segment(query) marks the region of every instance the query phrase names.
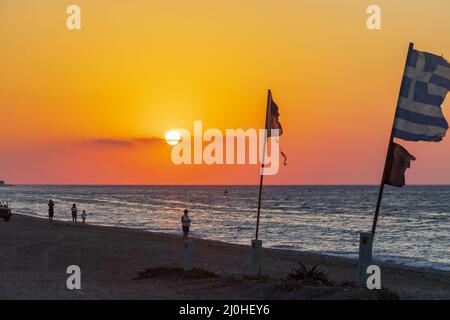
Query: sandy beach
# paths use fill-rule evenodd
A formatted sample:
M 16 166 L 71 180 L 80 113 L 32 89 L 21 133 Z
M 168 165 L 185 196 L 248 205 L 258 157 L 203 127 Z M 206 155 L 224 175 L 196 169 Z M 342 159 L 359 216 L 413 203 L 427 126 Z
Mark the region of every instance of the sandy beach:
M 194 239 L 194 267 L 214 272 L 219 277 L 196 279 L 189 279 L 171 275 L 137 280 L 138 273 L 148 268 L 167 267 L 181 267 L 183 263 L 183 240 L 177 236 L 152 233 L 128 229 L 75 224 L 57 221 L 50 225 L 47 220 L 15 214 L 9 223 L 0 222 L 0 299 L 375 299 L 383 297 L 365 289 L 344 283 L 357 280 L 357 263 L 353 260 L 285 250 L 263 249 L 263 273 L 266 277 L 259 279 L 248 279 L 242 276 L 248 270 L 250 258 L 250 247 L 206 240 Z M 450 299 L 450 272 L 379 263 L 382 273 L 382 285 L 402 299 Z M 329 278 L 335 285 L 304 285 L 291 288 L 282 281 L 296 264 L 301 261 L 308 266 L 319 265 L 319 269 L 329 273 Z M 68 290 L 66 286 L 67 277 L 66 270 L 69 265 L 77 265 L 81 267 L 82 290 Z

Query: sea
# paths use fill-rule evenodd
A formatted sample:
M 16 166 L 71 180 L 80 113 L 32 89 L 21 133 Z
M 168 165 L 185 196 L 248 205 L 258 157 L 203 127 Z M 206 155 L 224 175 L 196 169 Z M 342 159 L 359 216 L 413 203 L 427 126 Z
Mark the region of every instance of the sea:
M 47 201 L 51 198 L 55 203 L 55 219 L 71 221 L 71 204 L 76 203 L 80 212 L 86 210 L 88 224 L 123 227 L 173 234 L 181 234 L 180 219 L 184 209 L 189 209 L 192 222 L 191 236 L 201 238 L 248 245 L 255 236 L 255 229 L 259 186 L 108 186 L 21 185 L 0 187 L 0 200 L 8 200 L 13 212 L 45 218 L 48 213 Z M 378 186 L 263 186 L 259 236 L 263 241 L 263 247 L 304 251 L 358 259 L 359 232 L 370 232 L 378 191 Z M 398 188 L 386 186 L 373 249 L 375 259 L 405 265 L 450 270 L 450 186 L 422 186 L 417 185 Z

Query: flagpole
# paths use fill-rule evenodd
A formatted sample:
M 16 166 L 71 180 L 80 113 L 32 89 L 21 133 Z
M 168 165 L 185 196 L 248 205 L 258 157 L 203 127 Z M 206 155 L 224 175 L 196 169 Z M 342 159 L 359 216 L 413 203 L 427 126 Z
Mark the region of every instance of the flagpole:
M 262 155 L 262 160 L 260 176 L 259 195 L 258 201 L 257 218 L 256 229 L 255 240 L 258 240 L 259 230 L 260 213 L 261 203 L 262 191 L 264 172 L 264 168 L 265 158 L 266 148 L 268 133 L 267 131 L 269 111 L 272 99 L 271 95 L 271 91 L 269 88 L 268 93 L 266 112 L 265 127 L 264 139 Z
M 393 134 L 396 121 L 396 117 L 399 103 L 400 103 L 400 95 L 401 89 L 403 85 L 403 76 L 398 97 L 397 105 L 393 123 L 391 130 L 386 158 L 383 172 L 380 186 L 378 196 L 374 217 L 372 227 L 372 236 L 374 237 L 375 235 L 377 224 L 379 213 L 381 206 L 382 198 L 383 196 L 385 183 L 387 176 L 389 165 L 391 161 L 391 156 L 392 152 L 394 135 Z M 414 47 L 414 43 L 410 43 L 409 46 L 406 60 L 403 75 L 405 74 L 407 66 L 408 59 Z

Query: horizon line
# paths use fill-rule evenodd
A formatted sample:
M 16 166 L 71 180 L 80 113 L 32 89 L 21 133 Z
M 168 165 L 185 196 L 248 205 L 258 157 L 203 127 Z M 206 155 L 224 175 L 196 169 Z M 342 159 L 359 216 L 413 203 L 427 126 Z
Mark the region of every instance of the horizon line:
M 144 186 L 148 187 L 157 186 L 165 186 L 169 187 L 184 186 L 259 186 L 259 183 L 251 184 L 112 184 L 70 183 L 15 183 L 17 184 L 11 183 L 13 184 L 8 184 L 0 185 L 0 187 L 27 186 L 105 186 L 130 187 L 137 186 L 135 187 Z M 351 184 L 339 184 L 335 183 L 325 184 L 309 184 L 266 184 L 263 186 L 379 186 L 379 184 L 367 184 L 361 183 Z M 413 183 L 404 186 L 450 186 L 450 183 Z

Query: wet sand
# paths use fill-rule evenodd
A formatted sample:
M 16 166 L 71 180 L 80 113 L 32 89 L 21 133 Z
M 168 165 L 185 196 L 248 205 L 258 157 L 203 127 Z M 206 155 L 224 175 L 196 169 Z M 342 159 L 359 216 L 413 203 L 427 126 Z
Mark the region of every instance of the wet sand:
M 184 242 L 179 236 L 146 232 L 122 228 L 93 226 L 56 221 L 52 224 L 44 219 L 15 214 L 9 222 L 0 221 L 0 299 L 372 299 L 378 297 L 366 289 L 338 284 L 357 280 L 358 271 L 356 260 L 286 250 L 264 249 L 262 270 L 266 278 L 255 280 L 242 277 L 249 270 L 250 247 L 194 238 L 194 267 L 211 271 L 218 274 L 220 278 L 198 279 L 182 279 L 175 277 L 165 277 L 135 280 L 139 271 L 152 267 L 182 267 Z M 382 274 L 382 285 L 403 299 L 450 299 L 450 272 L 380 263 Z M 336 283 L 333 287 L 306 285 L 300 288 L 290 289 L 280 288 L 280 279 L 285 277 L 296 264 L 298 260 L 309 266 L 319 264 L 319 269 L 329 273 L 329 278 Z M 69 265 L 78 265 L 81 269 L 81 290 L 68 290 L 66 284 L 67 277 L 66 270 Z

